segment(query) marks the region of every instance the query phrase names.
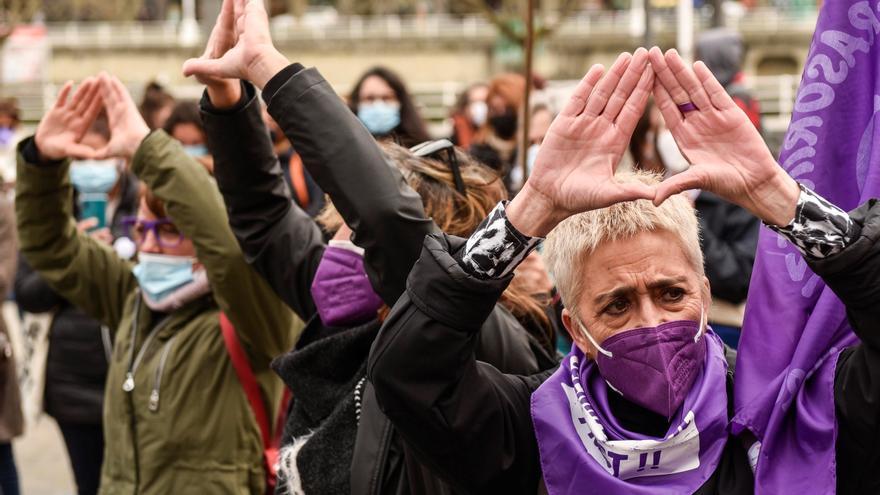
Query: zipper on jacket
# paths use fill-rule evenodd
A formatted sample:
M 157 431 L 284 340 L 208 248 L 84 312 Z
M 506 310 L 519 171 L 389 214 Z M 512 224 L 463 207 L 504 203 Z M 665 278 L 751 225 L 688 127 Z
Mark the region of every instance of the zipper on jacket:
M 132 324 L 131 341 L 129 352 L 129 365 L 122 387 L 126 394 L 131 412 L 130 419 L 130 425 L 132 444 L 132 455 L 134 466 L 134 495 L 140 493 L 140 461 L 138 447 L 137 422 L 135 410 L 134 395 L 130 392 L 134 391 L 134 374 L 139 366 L 145 352 L 149 347 L 153 338 L 164 325 L 170 320 L 168 315 L 151 330 L 139 352 L 135 353 L 135 345 L 137 340 L 139 315 L 141 306 L 141 294 L 140 289 L 136 289 L 136 299 Z
M 129 368 L 122 386 L 123 391 L 130 393 L 135 389 L 134 375 L 139 367 L 145 353 L 149 348 L 152 341 L 155 336 L 159 331 L 168 321 L 168 315 L 151 330 L 140 349 L 135 357 L 135 346 L 138 330 L 138 318 L 140 310 L 140 297 L 138 297 L 136 304 L 132 325 L 132 340 L 129 353 Z
M 166 362 L 174 341 L 177 335 L 176 333 L 165 343 L 155 375 L 153 387 L 149 399 L 149 410 L 153 412 L 158 412 L 162 379 Z

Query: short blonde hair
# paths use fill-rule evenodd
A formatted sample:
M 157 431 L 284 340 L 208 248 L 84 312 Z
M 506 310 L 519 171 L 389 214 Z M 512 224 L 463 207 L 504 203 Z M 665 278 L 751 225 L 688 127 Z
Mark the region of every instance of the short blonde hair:
M 556 281 L 557 289 L 565 306 L 574 312 L 581 296 L 582 288 L 581 282 L 586 274 L 581 273 L 584 262 L 602 243 L 630 238 L 642 232 L 664 230 L 672 233 L 680 238 L 686 257 L 692 262 L 694 270 L 702 277 L 704 273 L 703 256 L 700 245 L 698 220 L 695 209 L 684 195 L 678 194 L 671 197 L 657 208 L 648 200 L 629 201 L 572 216 L 560 223 L 547 237 L 544 250 L 545 260 Z M 638 171 L 617 174 L 618 182 L 642 182 L 650 185 L 660 183 L 660 176 L 651 172 Z

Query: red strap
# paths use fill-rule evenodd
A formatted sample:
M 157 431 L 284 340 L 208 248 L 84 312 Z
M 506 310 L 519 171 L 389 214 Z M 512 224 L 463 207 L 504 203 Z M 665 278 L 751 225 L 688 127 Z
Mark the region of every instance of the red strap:
M 289 171 L 291 179 L 291 182 L 299 204 L 302 209 L 307 209 L 310 199 L 307 183 L 306 182 L 302 159 L 299 154 L 294 153 L 291 157 L 289 163 Z
M 220 318 L 221 329 L 226 347 L 237 375 L 247 397 L 260 429 L 263 443 L 264 459 L 267 471 L 267 493 L 274 493 L 277 474 L 276 469 L 279 457 L 279 448 L 288 406 L 292 396 L 290 390 L 285 386 L 275 427 L 275 433 L 274 438 L 270 433 L 270 422 L 261 395 L 258 384 L 247 357 L 235 331 L 234 327 L 225 314 L 221 313 Z

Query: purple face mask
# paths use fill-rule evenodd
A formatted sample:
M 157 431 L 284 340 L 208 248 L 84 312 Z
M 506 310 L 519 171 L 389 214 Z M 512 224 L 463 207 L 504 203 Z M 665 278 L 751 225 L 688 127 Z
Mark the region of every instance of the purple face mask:
M 373 290 L 365 271 L 361 255 L 348 249 L 332 246 L 328 246 L 325 251 L 316 271 L 311 288 L 311 293 L 321 320 L 325 325 L 338 327 L 351 326 L 364 323 L 376 318 L 378 309 L 382 306 L 383 302 Z
M 579 322 L 580 327 L 599 352 L 596 361 L 600 372 L 607 383 L 629 401 L 671 419 L 686 397 L 705 360 L 706 346 L 702 338 L 703 316 L 700 321 L 683 320 L 665 323 L 659 326 L 633 329 L 616 334 L 606 339 L 601 347 Z

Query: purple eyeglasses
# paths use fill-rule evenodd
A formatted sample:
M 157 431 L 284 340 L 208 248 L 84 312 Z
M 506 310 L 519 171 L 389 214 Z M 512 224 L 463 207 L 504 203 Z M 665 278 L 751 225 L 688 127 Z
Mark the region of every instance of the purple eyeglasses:
M 122 224 L 127 231 L 134 242 L 139 247 L 143 244 L 149 232 L 152 232 L 160 247 L 166 248 L 172 248 L 180 245 L 184 238 L 184 234 L 178 231 L 171 219 L 167 218 L 161 218 L 153 221 L 138 218 L 134 216 L 129 216 L 122 219 Z

